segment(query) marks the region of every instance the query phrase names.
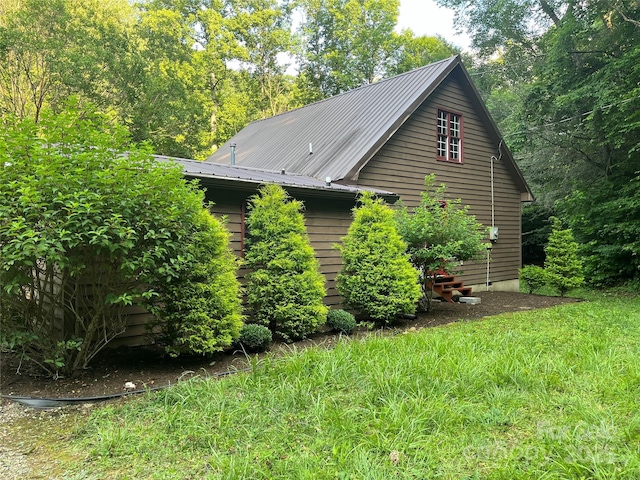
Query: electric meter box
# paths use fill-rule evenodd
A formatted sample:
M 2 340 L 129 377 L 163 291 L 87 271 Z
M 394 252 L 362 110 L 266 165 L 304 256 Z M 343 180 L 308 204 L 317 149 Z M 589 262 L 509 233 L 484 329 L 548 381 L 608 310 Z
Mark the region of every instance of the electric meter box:
M 498 227 L 491 227 L 489 231 L 489 237 L 490 241 L 495 242 L 497 242 L 498 238 L 498 232 L 499 234 Z

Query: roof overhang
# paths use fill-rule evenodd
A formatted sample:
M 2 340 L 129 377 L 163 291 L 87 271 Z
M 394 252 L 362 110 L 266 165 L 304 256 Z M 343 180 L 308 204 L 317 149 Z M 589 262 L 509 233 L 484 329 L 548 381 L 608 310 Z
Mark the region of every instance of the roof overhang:
M 293 196 L 303 198 L 319 198 L 354 201 L 361 192 L 368 191 L 390 203 L 394 203 L 401 197 L 393 192 L 372 188 L 337 183 L 330 180 L 324 181 L 302 175 L 243 167 L 208 163 L 187 159 L 159 156 L 153 156 L 160 161 L 172 161 L 182 166 L 186 178 L 199 181 L 202 186 L 208 188 L 219 188 L 237 192 L 255 193 L 262 184 L 279 184 Z

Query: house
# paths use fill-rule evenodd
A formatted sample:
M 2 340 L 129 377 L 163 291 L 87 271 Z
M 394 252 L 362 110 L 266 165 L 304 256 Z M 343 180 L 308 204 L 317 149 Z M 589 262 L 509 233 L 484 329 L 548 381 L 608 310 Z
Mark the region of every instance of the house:
M 341 267 L 341 257 L 333 246 L 346 234 L 351 221 L 351 212 L 360 191 L 371 190 L 392 204 L 400 198 L 409 208 L 418 205 L 426 174 L 435 173 L 438 183 L 446 183 L 451 198 L 460 198 L 482 224 L 498 228 L 498 237 L 486 261 L 463 266 L 462 280 L 477 289 L 518 290 L 518 269 L 521 264 L 521 203 L 533 200 L 531 192 L 481 99 L 459 56 L 451 58 L 314 103 L 280 115 L 253 122 L 232 138 L 204 162 L 182 159 L 172 159 L 182 164 L 186 178 L 197 179 L 205 189 L 207 200 L 214 202 L 213 213 L 226 216 L 232 236 L 232 246 L 238 257 L 243 255 L 245 234 L 244 219 L 248 199 L 263 183 L 279 183 L 294 197 L 303 201 L 309 235 L 327 282 L 326 304 L 335 307 L 342 305 L 335 286 L 335 278 Z M 131 321 L 129 330 L 113 343 L 135 345 L 144 342 L 146 315 L 141 313 Z
M 273 117 L 250 123 L 206 160 L 209 165 L 226 165 L 230 168 L 251 168 L 303 176 L 338 187 L 371 188 L 397 194 L 408 207 L 418 205 L 426 174 L 435 174 L 437 183 L 446 183 L 451 198 L 460 198 L 480 222 L 497 232 L 486 261 L 462 266 L 464 283 L 479 289 L 519 290 L 518 269 L 521 264 L 521 203 L 534 200 L 532 194 L 464 66 L 458 55 Z M 328 213 L 333 202 L 306 203 L 312 245 L 318 250 L 323 272 L 328 279 L 331 295 L 335 294 L 334 279 L 340 268 L 339 253 L 329 247 L 346 233 L 350 218 L 346 214 L 338 220 Z M 336 304 L 336 298 L 329 298 L 328 304 Z
M 397 194 L 377 188 L 338 184 L 299 174 L 238 166 L 230 166 L 173 157 L 155 156 L 158 161 L 174 161 L 182 165 L 185 177 L 198 180 L 205 193 L 207 201 L 213 202 L 211 209 L 216 215 L 225 217 L 227 227 L 232 234 L 231 245 L 236 254 L 242 258 L 244 251 L 246 205 L 249 197 L 256 194 L 260 186 L 266 183 L 276 183 L 282 185 L 291 196 L 304 202 L 306 226 L 322 270 L 328 281 L 325 304 L 336 307 L 341 304 L 341 298 L 335 288 L 334 278 L 341 265 L 340 256 L 333 247 L 345 234 L 351 222 L 351 211 L 355 206 L 358 195 L 364 190 L 369 190 L 390 203 L 394 203 L 400 198 Z M 111 347 L 144 345 L 149 342 L 147 326 L 150 314 L 143 308 L 135 305 L 127 308 L 127 330 L 110 343 Z M 242 281 L 244 270 L 239 272 Z

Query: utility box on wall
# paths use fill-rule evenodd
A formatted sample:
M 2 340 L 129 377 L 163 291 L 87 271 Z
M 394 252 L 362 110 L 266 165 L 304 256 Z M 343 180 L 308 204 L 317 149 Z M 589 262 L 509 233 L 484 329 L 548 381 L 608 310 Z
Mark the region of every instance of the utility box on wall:
M 489 237 L 490 241 L 494 243 L 498 241 L 498 227 L 490 227 L 489 232 Z

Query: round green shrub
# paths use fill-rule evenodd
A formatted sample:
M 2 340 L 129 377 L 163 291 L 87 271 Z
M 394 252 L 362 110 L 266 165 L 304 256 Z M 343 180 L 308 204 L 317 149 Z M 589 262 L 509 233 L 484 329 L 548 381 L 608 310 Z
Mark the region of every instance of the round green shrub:
M 327 315 L 327 325 L 334 331 L 346 334 L 351 334 L 356 325 L 356 321 L 354 316 L 350 313 L 346 311 L 342 310 L 330 310 Z
M 529 294 L 532 294 L 537 291 L 545 285 L 547 281 L 546 272 L 542 267 L 535 265 L 527 265 L 519 270 L 520 280 L 523 284 L 522 286 L 525 287 Z
M 244 324 L 240 332 L 239 342 L 248 350 L 254 352 L 267 350 L 272 340 L 272 334 L 268 327 L 257 324 Z

